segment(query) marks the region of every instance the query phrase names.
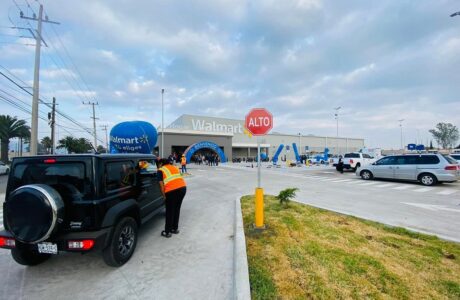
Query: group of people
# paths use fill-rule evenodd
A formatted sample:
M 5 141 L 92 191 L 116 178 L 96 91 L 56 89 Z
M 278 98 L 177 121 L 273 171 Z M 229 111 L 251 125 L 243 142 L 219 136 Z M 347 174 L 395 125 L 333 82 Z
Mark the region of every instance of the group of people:
M 194 160 L 195 164 L 202 165 L 200 164 L 211 166 L 218 166 L 220 159 L 219 161 L 219 156 L 216 154 L 207 154 L 205 155 L 201 154 L 197 154 L 193 156 L 193 162 Z

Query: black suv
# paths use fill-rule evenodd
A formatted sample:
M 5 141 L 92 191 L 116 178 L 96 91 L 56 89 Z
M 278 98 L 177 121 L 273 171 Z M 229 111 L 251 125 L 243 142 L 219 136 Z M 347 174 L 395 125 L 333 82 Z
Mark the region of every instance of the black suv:
M 135 249 L 137 241 L 138 227 L 160 212 L 164 211 L 164 201 L 156 175 L 155 156 L 138 154 L 108 155 L 89 154 L 90 155 L 42 156 L 15 158 L 12 163 L 3 208 L 5 230 L 0 232 L 0 247 L 10 249 L 15 262 L 25 265 L 37 265 L 60 251 L 78 252 L 101 251 L 105 262 L 111 266 L 120 266 L 129 260 Z

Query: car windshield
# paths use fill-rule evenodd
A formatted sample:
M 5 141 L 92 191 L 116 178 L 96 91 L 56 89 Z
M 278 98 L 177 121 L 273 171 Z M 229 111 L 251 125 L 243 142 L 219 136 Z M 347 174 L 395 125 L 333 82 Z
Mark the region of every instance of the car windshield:
M 16 165 L 13 172 L 11 190 L 12 191 L 21 186 L 29 184 L 45 184 L 51 186 L 59 191 L 66 190 L 66 192 L 70 192 L 74 193 L 75 189 L 79 192 L 81 197 L 84 198 L 89 195 L 90 189 L 89 180 L 86 179 L 85 172 L 85 163 L 70 162 L 72 163 L 57 163 L 49 164 L 45 163 L 23 164 L 21 163 Z
M 443 155 L 444 158 L 451 164 L 458 164 L 457 160 L 452 157 L 448 155 Z

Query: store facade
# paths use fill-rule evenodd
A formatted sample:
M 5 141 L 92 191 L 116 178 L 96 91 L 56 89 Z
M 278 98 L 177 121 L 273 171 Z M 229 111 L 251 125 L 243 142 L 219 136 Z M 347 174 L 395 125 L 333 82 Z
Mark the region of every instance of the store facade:
M 164 131 L 164 146 L 165 156 L 174 152 L 178 154 L 182 154 L 191 146 L 200 142 L 210 142 L 219 146 L 229 161 L 235 158 L 253 158 L 257 156 L 257 137 L 248 135 L 244 128 L 244 120 L 239 120 L 213 117 L 189 115 L 182 115 L 167 127 Z M 273 132 L 265 136 L 260 137 L 262 150 L 268 157 L 272 157 L 281 144 L 284 146 L 279 157 L 294 160 L 295 158 L 293 143 L 297 147 L 299 154 L 309 154 L 322 153 L 326 147 L 329 149 L 331 154 L 341 154 L 353 151 L 358 151 L 364 147 L 364 139 L 351 137 L 332 137 L 300 134 L 296 135 Z M 157 152 L 161 147 L 161 140 L 162 130 L 159 128 L 159 134 Z

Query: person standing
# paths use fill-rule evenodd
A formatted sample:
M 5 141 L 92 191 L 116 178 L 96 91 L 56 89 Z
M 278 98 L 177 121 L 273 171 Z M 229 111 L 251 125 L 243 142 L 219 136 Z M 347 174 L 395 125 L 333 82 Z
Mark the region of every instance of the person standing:
M 187 169 L 186 166 L 187 162 L 185 157 L 183 154 L 181 157 L 181 173 L 183 174 L 187 173 Z
M 179 234 L 179 228 L 178 230 L 181 205 L 186 194 L 186 185 L 185 181 L 180 174 L 179 169 L 173 165 L 169 159 L 161 159 L 158 164 L 158 178 L 160 185 L 160 189 L 165 199 L 166 213 L 165 229 L 161 233 L 162 237 L 170 238 L 174 234 Z
M 337 163 L 336 170 L 338 171 L 342 174 L 343 174 L 344 166 L 343 159 L 341 155 L 339 157 L 338 165 Z

